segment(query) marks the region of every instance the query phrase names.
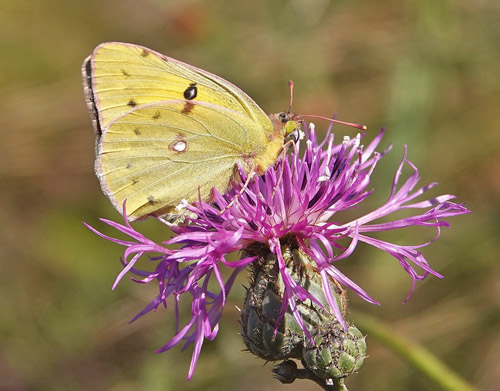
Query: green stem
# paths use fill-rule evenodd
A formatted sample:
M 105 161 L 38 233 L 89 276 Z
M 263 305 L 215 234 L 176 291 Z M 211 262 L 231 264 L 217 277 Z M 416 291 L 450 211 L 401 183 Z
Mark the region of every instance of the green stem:
M 409 341 L 397 333 L 387 325 L 370 316 L 357 314 L 354 318 L 356 325 L 365 333 L 370 337 L 374 337 L 391 349 L 419 370 L 430 379 L 440 386 L 443 390 L 452 391 L 477 391 L 477 389 L 454 372 L 435 356 L 421 345 Z
M 344 383 L 344 379 L 333 379 L 334 383 L 334 390 L 337 391 L 348 391 L 348 390 Z

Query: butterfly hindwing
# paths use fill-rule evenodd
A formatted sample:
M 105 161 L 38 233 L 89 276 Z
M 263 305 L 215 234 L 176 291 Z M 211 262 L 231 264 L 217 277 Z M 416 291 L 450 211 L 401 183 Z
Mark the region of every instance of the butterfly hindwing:
M 96 171 L 103 189 L 117 209 L 121 210 L 124 200 L 127 200 L 127 214 L 131 220 L 149 215 L 175 214 L 175 208 L 181 199 L 185 199 L 189 202 L 209 198 L 212 186 L 223 192 L 227 189 L 238 161 L 248 172 L 247 151 L 258 155 L 265 146 L 265 138 L 256 123 L 240 114 L 216 105 L 176 100 L 145 105 L 132 110 L 110 123 L 99 142 L 96 163 Z

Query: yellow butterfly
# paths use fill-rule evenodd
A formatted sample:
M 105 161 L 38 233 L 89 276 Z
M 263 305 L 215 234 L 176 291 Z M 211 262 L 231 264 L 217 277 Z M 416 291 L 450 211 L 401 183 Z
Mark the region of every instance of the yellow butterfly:
M 298 126 L 290 112 L 267 116 L 253 100 L 235 85 L 213 74 L 137 45 L 111 42 L 99 45 L 83 63 L 82 71 L 86 98 L 96 135 L 96 154 L 95 171 L 103 190 L 117 210 L 121 212 L 125 201 L 129 221 L 151 216 L 175 215 L 177 207 L 183 198 L 190 203 L 198 200 L 200 193 L 202 200 L 209 200 L 213 186 L 223 194 L 236 176 L 238 162 L 247 174 L 251 172 L 262 174 L 277 160 L 287 135 Z

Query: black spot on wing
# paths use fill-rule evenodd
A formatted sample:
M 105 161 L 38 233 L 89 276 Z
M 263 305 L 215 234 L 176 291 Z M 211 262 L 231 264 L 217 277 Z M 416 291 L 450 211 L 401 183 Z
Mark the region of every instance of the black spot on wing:
M 197 88 L 196 83 L 190 83 L 189 87 L 187 88 L 186 89 L 183 94 L 185 99 L 190 100 L 196 98 L 197 94 Z
M 137 102 L 133 99 L 130 99 L 128 103 L 127 104 L 128 106 L 133 107 L 137 106 Z
M 141 135 L 141 130 L 140 132 L 139 128 L 135 128 L 134 130 L 134 134 L 138 136 Z
M 131 76 L 128 72 L 123 69 L 121 69 L 122 74 L 126 77 L 127 77 L 127 78 Z
M 157 120 L 159 119 L 161 115 L 160 116 L 160 111 L 156 111 L 154 115 L 152 117 L 153 120 Z
M 156 204 L 157 202 L 151 194 L 147 199 L 149 204 L 152 205 Z

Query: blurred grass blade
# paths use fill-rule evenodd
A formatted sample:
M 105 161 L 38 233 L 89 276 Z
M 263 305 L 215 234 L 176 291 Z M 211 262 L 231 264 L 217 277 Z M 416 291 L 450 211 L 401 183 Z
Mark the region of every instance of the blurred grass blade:
M 376 339 L 389 348 L 437 384 L 444 390 L 451 391 L 477 391 L 477 388 L 467 382 L 454 372 L 434 355 L 421 345 L 407 340 L 388 325 L 370 316 L 357 314 L 354 318 L 357 325 L 361 330 L 363 334 L 367 334 L 369 339 L 372 338 Z

